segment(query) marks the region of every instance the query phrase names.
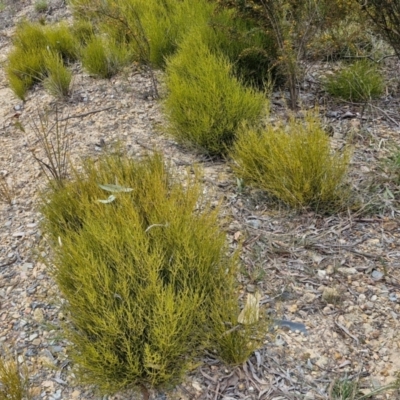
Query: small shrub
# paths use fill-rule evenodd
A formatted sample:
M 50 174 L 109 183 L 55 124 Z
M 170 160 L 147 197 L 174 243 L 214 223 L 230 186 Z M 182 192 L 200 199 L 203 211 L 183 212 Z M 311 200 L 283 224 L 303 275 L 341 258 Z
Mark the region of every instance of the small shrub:
M 342 206 L 347 198 L 347 190 L 343 187 L 349 160 L 349 152 L 332 154 L 328 137 L 322 128 L 318 118 L 309 114 L 304 121 L 291 118 L 287 126 L 281 123 L 276 127 L 269 126 L 263 131 L 257 131 L 253 129 L 243 129 L 240 133 L 231 153 L 234 162 L 232 166 L 238 177 L 251 184 L 264 190 L 277 199 L 294 208 L 310 207 L 317 210 L 328 211 Z
M 345 100 L 359 102 L 365 102 L 380 96 L 383 92 L 384 88 L 384 83 L 383 78 L 375 65 L 368 61 L 361 60 L 339 71 L 338 73 L 327 78 L 325 85 L 327 92 L 333 96 L 341 98 Z
M 78 53 L 76 40 L 71 33 L 66 25 L 62 24 L 51 26 L 46 26 L 36 23 L 32 23 L 24 21 L 19 25 L 13 38 L 14 47 L 8 57 L 8 64 L 6 68 L 7 77 L 11 88 L 18 97 L 24 100 L 26 93 L 35 83 L 43 81 L 48 75 L 46 65 L 50 59 L 54 59 L 56 53 L 64 63 L 75 60 Z M 60 61 L 58 74 L 65 84 L 68 74 L 66 69 L 62 67 Z M 53 67 L 51 81 L 56 80 L 56 72 Z
M 205 346 L 217 350 L 226 349 L 218 354 L 229 362 L 242 362 L 259 344 L 259 339 L 265 330 L 265 320 L 246 326 L 237 323 L 239 312 L 235 279 L 237 271 L 235 257 L 228 257 L 224 236 L 218 228 L 217 214 L 202 197 L 198 177 L 181 182 L 165 164 L 159 154 L 136 161 L 120 156 L 108 156 L 95 162 L 87 160 L 81 173 L 76 173 L 75 179 L 44 194 L 43 211 L 45 218 L 44 229 L 49 235 L 55 255 L 53 272 L 59 287 L 67 302 L 67 314 L 70 321 L 66 328 L 68 337 L 73 345 L 71 356 L 78 366 L 77 376 L 84 382 L 95 384 L 104 394 L 132 387 L 167 387 L 177 382 Z M 244 346 L 227 351 L 227 347 L 240 343 Z
M 81 52 L 82 62 L 83 67 L 91 74 L 103 78 L 109 78 L 116 74 L 120 70 L 122 66 L 127 65 L 131 57 L 127 48 L 114 42 L 105 39 L 101 37 L 93 36 Z
M 215 54 L 199 39 L 197 34 L 193 31 L 181 45 L 177 54 L 168 60 L 166 81 L 169 93 L 165 102 L 165 109 L 169 122 L 169 131 L 180 141 L 194 146 L 209 154 L 223 154 L 235 139 L 236 131 L 240 124 L 246 121 L 250 123 L 257 123 L 265 109 L 266 101 L 263 95 L 243 86 L 240 81 L 233 76 L 232 67 L 226 58 L 221 55 Z
M 12 187 L 7 181 L 5 175 L 1 174 L 0 175 L 0 202 L 3 202 L 8 204 L 12 204 L 12 202 L 14 195 L 14 191 Z
M 17 361 L 13 359 L 10 355 L 0 355 L 0 400 L 28 400 L 31 398 L 29 390 L 29 384 L 27 376 L 27 371 L 20 367 Z
M 8 63 L 6 69 L 6 73 L 10 87 L 20 99 L 25 100 L 26 92 L 37 82 L 41 81 L 45 73 L 44 58 L 44 54 L 43 50 L 39 50 L 37 49 L 28 51 L 24 51 L 18 48 L 15 48 L 8 57 Z
M 74 36 L 82 47 L 88 44 L 93 37 L 95 33 L 95 30 L 93 24 L 89 21 L 78 19 L 79 20 L 75 20 L 71 28 L 71 31 Z
M 26 21 L 24 21 L 18 25 L 16 32 L 13 38 L 13 43 L 15 47 L 26 52 L 32 51 L 37 49 L 40 50 L 46 49 L 47 50 L 59 52 L 65 61 L 74 61 L 77 57 L 77 43 L 68 26 L 64 23 L 52 25 L 43 25 L 39 23 L 33 23 Z
M 61 57 L 58 53 L 50 53 L 45 61 L 46 69 L 46 74 L 47 76 L 44 81 L 44 86 L 49 92 L 49 93 L 58 98 L 64 98 L 68 96 L 70 90 L 70 86 L 72 78 L 72 73 L 64 64 Z
M 37 0 L 34 5 L 34 7 L 35 11 L 39 13 L 43 13 L 47 11 L 49 6 L 47 1 L 45 0 Z

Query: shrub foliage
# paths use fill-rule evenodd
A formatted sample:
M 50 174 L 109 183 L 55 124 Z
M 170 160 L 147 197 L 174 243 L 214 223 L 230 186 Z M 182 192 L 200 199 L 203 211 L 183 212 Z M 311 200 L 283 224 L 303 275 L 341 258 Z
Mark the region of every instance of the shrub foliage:
M 71 73 L 66 69 L 65 64 L 76 59 L 78 55 L 76 41 L 68 27 L 64 24 L 44 26 L 38 23 L 32 23 L 24 21 L 17 28 L 16 33 L 13 39 L 14 48 L 8 56 L 8 63 L 6 72 L 11 88 L 19 98 L 24 99 L 27 91 L 30 88 L 37 82 L 41 82 L 47 78 L 47 86 L 52 94 L 59 96 L 64 96 L 68 91 L 71 78 Z
M 226 362 L 242 363 L 259 343 L 266 320 L 232 329 L 237 323 L 239 308 L 235 284 L 236 272 L 236 256 L 228 257 L 224 235 L 219 231 L 217 223 L 217 210 L 212 210 L 201 195 L 202 190 L 196 178 L 186 177 L 187 181 L 180 183 L 158 154 L 138 162 L 115 156 L 105 158 L 96 163 L 87 161 L 84 170 L 62 188 L 54 188 L 47 194 L 43 207 L 45 226 L 54 248 L 54 276 L 65 298 L 70 322 L 67 333 L 73 345 L 72 357 L 79 364 L 79 376 L 85 382 L 97 385 L 101 391 L 108 393 L 131 387 L 166 386 L 176 383 L 205 346 L 216 349 Z M 102 189 L 100 184 L 116 184 L 103 187 L 114 194 Z
M 238 176 L 251 184 L 264 190 L 277 199 L 294 208 L 310 207 L 317 210 L 331 211 L 343 205 L 348 193 L 344 184 L 349 158 L 349 152 L 332 154 L 328 137 L 322 128 L 318 118 L 310 114 L 303 120 L 298 120 L 291 118 L 287 126 L 282 123 L 275 127 L 269 125 L 264 131 L 257 131 L 253 129 L 243 129 L 240 133 L 231 153 L 234 162 L 232 166 Z
M 223 154 L 232 143 L 239 125 L 244 122 L 257 123 L 265 108 L 266 101 L 263 94 L 249 88 L 245 88 L 238 79 L 233 76 L 232 67 L 228 60 L 220 54 L 215 54 L 199 38 L 195 31 L 181 44 L 179 51 L 168 60 L 166 82 L 169 93 L 165 103 L 165 109 L 169 122 L 169 131 L 180 141 L 188 143 L 209 154 Z

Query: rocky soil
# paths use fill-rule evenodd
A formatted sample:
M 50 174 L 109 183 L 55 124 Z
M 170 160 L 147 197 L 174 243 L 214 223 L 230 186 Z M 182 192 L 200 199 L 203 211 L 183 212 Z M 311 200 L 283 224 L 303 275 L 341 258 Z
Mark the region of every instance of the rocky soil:
M 354 151 L 350 174 L 354 192 L 360 197 L 362 206 L 339 215 L 323 216 L 308 212 L 296 213 L 273 204 L 263 194 L 249 188 L 241 189 L 225 163 L 200 156 L 180 146 L 162 134 L 163 119 L 160 102 L 153 99 L 150 78 L 137 66 L 133 66 L 110 80 L 93 79 L 76 64 L 72 93 L 67 101 L 58 103 L 39 86 L 33 89 L 23 104 L 8 88 L 3 68 L 0 73 L 0 171 L 13 191 L 12 204 L 0 203 L 0 346 L 11 350 L 29 367 L 33 399 L 98 399 L 91 388 L 77 386 L 61 332 L 63 302 L 43 262 L 49 254 L 43 234 L 39 229 L 40 215 L 37 209 L 38 192 L 46 186 L 46 178 L 32 156 L 32 150 L 40 158 L 45 159 L 33 127 L 40 113 L 56 108 L 68 126 L 72 161 L 77 164 L 83 157 L 96 157 L 118 143 L 133 157 L 158 149 L 180 169 L 199 162 L 205 170 L 204 186 L 216 202 L 222 200 L 221 220 L 231 246 L 243 241 L 241 282 L 244 296 L 257 290 L 262 292 L 262 303 L 274 321 L 274 329 L 266 333 L 265 344 L 247 363 L 233 368 L 222 365 L 210 354 L 204 360 L 203 366 L 189 374 L 185 382 L 170 393 L 153 393 L 154 398 L 233 400 L 238 399 L 334 399 L 333 381 L 344 378 L 360 381 L 364 393 L 394 381 L 400 368 L 400 190 L 390 179 L 390 172 L 384 161 L 400 141 L 399 99 L 396 80 L 399 75 L 399 62 L 391 61 L 387 66 L 390 85 L 386 96 L 365 110 L 358 104 L 337 104 L 323 98 L 318 88 L 318 77 L 329 65 L 311 66 L 302 87 L 303 104 L 319 102 L 321 114 L 325 119 L 336 148 L 351 141 Z M 22 18 L 38 19 L 32 1 L 6 0 L 0 13 L 0 62 L 4 66 L 11 47 L 11 38 L 16 22 Z M 71 17 L 63 1 L 52 1 L 47 17 L 50 21 Z M 272 117 L 281 117 L 285 112 L 281 92 L 273 95 Z M 392 391 L 372 398 L 400 399 L 400 393 Z M 140 396 L 131 393 L 122 393 L 107 399 L 132 399 Z

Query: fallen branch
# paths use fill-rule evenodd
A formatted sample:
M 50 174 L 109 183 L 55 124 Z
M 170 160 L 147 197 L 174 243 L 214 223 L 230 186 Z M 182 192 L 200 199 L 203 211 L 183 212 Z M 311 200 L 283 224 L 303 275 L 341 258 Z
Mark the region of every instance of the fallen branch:
M 75 118 L 81 118 L 85 117 L 89 115 L 108 110 L 113 108 L 115 107 L 112 106 L 104 108 L 96 110 L 95 110 L 80 114 L 77 114 L 65 117 L 61 119 L 58 120 L 60 121 L 64 121 Z

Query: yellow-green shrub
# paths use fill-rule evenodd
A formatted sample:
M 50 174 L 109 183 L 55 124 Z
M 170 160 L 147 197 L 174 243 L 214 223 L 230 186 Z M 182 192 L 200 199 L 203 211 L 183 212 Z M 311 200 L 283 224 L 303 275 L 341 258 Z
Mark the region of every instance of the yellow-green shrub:
M 0 400 L 27 400 L 31 399 L 29 388 L 29 383 L 26 368 L 20 366 L 16 360 L 9 354 L 0 354 Z
M 238 176 L 248 183 L 264 190 L 272 196 L 294 208 L 310 207 L 317 210 L 330 211 L 343 205 L 347 197 L 347 190 L 345 186 L 345 180 L 349 159 L 349 151 L 332 153 L 329 138 L 322 128 L 319 119 L 309 113 L 304 120 L 290 119 L 288 124 L 280 123 L 276 126 L 268 126 L 264 131 L 259 131 L 249 128 L 243 129 L 238 136 L 231 153 L 233 161 L 232 166 Z
M 133 57 L 132 53 L 128 47 L 122 43 L 118 44 L 111 39 L 95 36 L 93 36 L 89 41 L 86 46 L 81 49 L 82 66 L 90 73 L 101 78 L 109 78 L 116 74 L 120 69 L 131 61 Z
M 82 381 L 97 385 L 102 392 L 109 393 L 125 388 L 141 386 L 168 386 L 177 382 L 193 360 L 206 347 L 218 350 L 227 362 L 243 362 L 259 343 L 266 320 L 233 329 L 231 323 L 237 324 L 239 311 L 236 289 L 236 256 L 228 257 L 224 236 L 218 228 L 217 210 L 212 210 L 202 195 L 202 189 L 197 178 L 178 178 L 164 163 L 159 154 L 137 161 L 115 156 L 103 158 L 96 163 L 87 160 L 83 172 L 76 175 L 73 181 L 64 183 L 62 188 L 54 186 L 45 196 L 43 208 L 45 219 L 44 229 L 48 234 L 54 250 L 54 275 L 61 292 L 67 301 L 66 309 L 68 318 L 67 334 L 73 346 L 71 357 L 78 365 L 78 375 Z M 98 184 L 117 184 L 105 188 L 113 192 L 112 196 Z M 243 345 L 229 352 L 226 347 L 239 343 Z
M 239 80 L 233 76 L 232 66 L 226 58 L 220 54 L 215 54 L 202 41 L 196 31 L 192 32 L 181 45 L 178 52 L 167 61 L 166 80 L 168 95 L 164 104 L 169 123 L 169 132 L 180 141 L 191 145 L 210 154 L 223 154 L 232 143 L 235 138 L 237 127 L 244 122 L 257 123 L 265 110 L 266 100 L 263 95 L 243 86 Z
M 8 63 L 6 69 L 6 73 L 11 88 L 19 98 L 24 99 L 27 91 L 37 82 L 44 80 L 47 76 L 47 72 L 46 63 L 49 57 L 54 59 L 53 55 L 57 54 L 62 62 L 58 64 L 62 66 L 67 62 L 75 60 L 78 53 L 77 44 L 67 25 L 63 24 L 44 26 L 38 23 L 32 23 L 25 21 L 19 25 L 13 38 L 13 43 L 14 47 L 8 57 Z M 65 76 L 69 74 L 63 67 L 59 74 Z M 52 74 L 54 78 L 54 68 Z
M 61 98 L 68 96 L 70 90 L 70 86 L 72 78 L 72 73 L 64 64 L 61 57 L 58 53 L 49 53 L 45 60 L 46 74 L 47 76 L 44 80 L 44 86 L 48 91 L 51 94 L 56 97 Z
M 94 22 L 100 34 L 105 34 L 117 42 L 125 41 L 131 45 L 138 59 L 142 62 L 145 50 L 146 61 L 157 67 L 163 67 L 167 56 L 171 55 L 176 49 L 178 44 L 193 27 L 206 25 L 215 10 L 215 5 L 205 0 L 166 0 L 162 1 L 154 0 L 110 0 L 89 2 L 85 0 L 72 0 L 72 7 L 76 16 L 83 19 L 89 19 Z

